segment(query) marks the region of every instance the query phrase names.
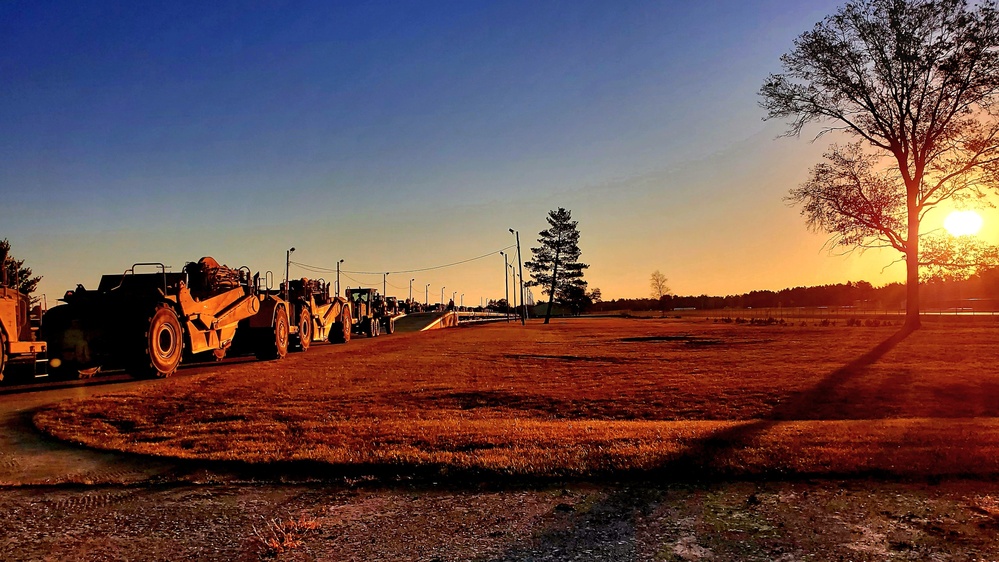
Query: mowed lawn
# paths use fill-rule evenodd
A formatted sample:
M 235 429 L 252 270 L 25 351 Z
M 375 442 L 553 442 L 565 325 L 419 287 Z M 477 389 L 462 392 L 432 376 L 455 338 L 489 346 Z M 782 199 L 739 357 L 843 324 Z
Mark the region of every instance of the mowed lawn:
M 964 324 L 934 324 L 900 339 L 894 327 L 749 326 L 678 320 L 601 318 L 490 325 L 352 340 L 348 345 L 319 346 L 277 362 L 248 362 L 221 366 L 214 373 L 159 381 L 130 392 L 59 404 L 35 413 L 35 424 L 58 438 L 101 448 L 190 459 L 234 460 L 255 463 L 310 461 L 332 465 L 329 471 L 389 473 L 460 472 L 540 476 L 591 476 L 630 473 L 676 476 L 994 475 L 999 473 L 999 322 L 992 319 Z

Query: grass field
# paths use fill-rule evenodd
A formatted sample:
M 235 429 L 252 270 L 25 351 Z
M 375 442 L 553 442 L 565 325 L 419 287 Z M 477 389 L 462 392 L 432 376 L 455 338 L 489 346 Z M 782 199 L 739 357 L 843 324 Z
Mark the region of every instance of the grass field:
M 538 477 L 636 474 L 743 476 L 834 476 L 875 474 L 913 476 L 999 475 L 999 322 L 932 324 L 903 338 L 894 327 L 755 326 L 684 320 L 598 318 L 554 321 L 552 325 L 500 324 L 351 341 L 347 346 L 320 346 L 278 362 L 233 364 L 210 374 L 166 380 L 139 391 L 56 405 L 35 413 L 35 424 L 56 437 L 100 448 L 193 459 L 233 460 L 254 463 L 309 461 L 331 465 L 331 472 L 413 473 L 465 471 Z

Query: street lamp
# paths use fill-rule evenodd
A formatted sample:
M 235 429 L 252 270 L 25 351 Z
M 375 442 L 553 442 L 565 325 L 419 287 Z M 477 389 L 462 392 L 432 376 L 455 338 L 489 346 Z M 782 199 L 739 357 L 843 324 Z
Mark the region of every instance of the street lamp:
M 457 291 L 455 291 L 452 293 L 452 297 L 450 300 L 451 303 L 453 304 L 454 299 L 455 301 L 455 296 L 457 295 Z
M 513 297 L 513 308 L 517 310 L 517 280 L 516 267 L 511 264 L 510 269 L 512 272 L 512 276 L 514 280 L 515 289 Z
M 295 251 L 295 247 L 291 247 L 286 253 L 286 270 L 283 299 L 287 302 L 289 294 L 289 276 L 290 258 L 290 254 Z
M 430 283 L 427 283 L 425 289 L 425 304 L 429 309 L 429 289 Z
M 505 295 L 506 305 L 505 303 L 504 313 L 507 314 L 507 321 L 509 321 L 508 313 L 509 311 L 509 279 L 506 275 L 509 265 L 507 259 L 507 254 L 502 251 L 498 252 L 504 257 L 504 275 L 505 291 Z
M 519 231 L 516 231 L 510 227 L 509 231 L 516 236 L 518 265 L 520 278 L 520 287 L 519 285 L 521 300 L 521 304 L 523 308 L 523 314 L 521 314 L 522 325 L 526 325 L 526 320 L 528 313 L 526 302 L 524 298 L 524 286 L 523 269 L 519 236 Z
M 463 302 L 464 293 L 462 293 L 460 299 L 460 307 L 464 307 Z
M 441 287 L 441 292 L 440 303 L 443 308 L 444 303 L 443 302 L 445 285 Z
M 337 269 L 336 286 L 336 296 L 340 296 L 340 266 L 344 261 L 344 259 L 340 259 L 336 265 Z
M 415 280 L 415 278 L 411 278 L 409 285 L 409 300 L 411 304 L 412 302 L 413 283 Z

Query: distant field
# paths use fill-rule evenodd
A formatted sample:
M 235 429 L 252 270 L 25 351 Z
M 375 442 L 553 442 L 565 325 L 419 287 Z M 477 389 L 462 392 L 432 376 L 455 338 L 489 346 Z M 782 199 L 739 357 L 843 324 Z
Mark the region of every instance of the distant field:
M 510 323 L 354 340 L 344 346 L 318 346 L 282 361 L 224 366 L 212 374 L 167 380 L 139 391 L 56 405 L 35 414 L 36 425 L 60 438 L 102 448 L 191 459 L 238 460 L 254 463 L 305 461 L 328 463 L 333 471 L 390 472 L 461 471 L 534 476 L 589 476 L 630 472 L 676 475 L 999 475 L 999 322 L 935 323 L 901 340 L 893 327 L 756 326 L 703 320 L 587 318 L 521 325 Z

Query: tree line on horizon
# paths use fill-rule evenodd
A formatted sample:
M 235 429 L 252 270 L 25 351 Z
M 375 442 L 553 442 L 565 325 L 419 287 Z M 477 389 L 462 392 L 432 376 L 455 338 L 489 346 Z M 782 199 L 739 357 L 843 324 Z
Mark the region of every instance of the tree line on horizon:
M 801 286 L 779 290 L 756 290 L 745 293 L 721 296 L 715 295 L 664 295 L 659 298 L 626 298 L 595 302 L 589 308 L 588 312 L 645 311 L 688 309 L 707 310 L 761 308 L 828 307 L 854 307 L 860 310 L 905 310 L 906 284 L 895 282 L 877 287 L 866 281 L 835 284 L 812 286 Z M 999 269 L 992 269 L 961 280 L 930 280 L 923 285 L 923 302 L 931 308 L 960 309 L 970 307 L 974 301 L 984 301 L 983 306 L 992 310 L 999 306 Z

